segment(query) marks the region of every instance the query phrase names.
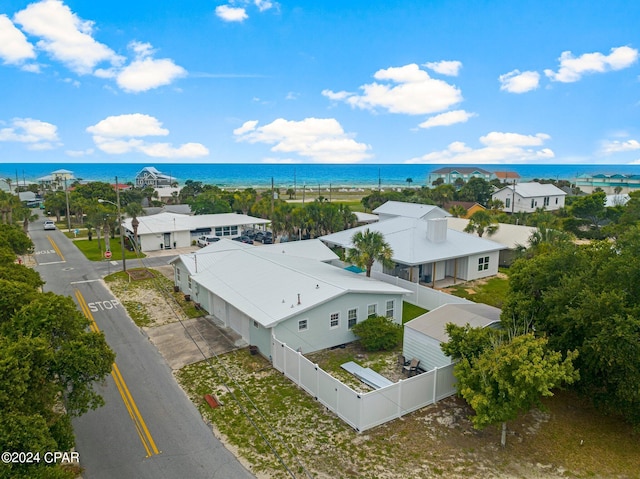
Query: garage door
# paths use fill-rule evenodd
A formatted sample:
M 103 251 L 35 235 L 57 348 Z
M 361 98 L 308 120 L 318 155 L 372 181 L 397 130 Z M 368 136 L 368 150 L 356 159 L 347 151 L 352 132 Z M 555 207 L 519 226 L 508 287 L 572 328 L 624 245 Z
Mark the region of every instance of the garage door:
M 214 316 L 227 324 L 226 309 L 226 301 L 219 297 L 214 294 L 211 295 L 212 307 L 212 311 Z
M 249 342 L 249 332 L 250 318 L 236 308 L 229 304 L 227 309 L 228 313 L 228 326 L 241 335 L 245 341 Z

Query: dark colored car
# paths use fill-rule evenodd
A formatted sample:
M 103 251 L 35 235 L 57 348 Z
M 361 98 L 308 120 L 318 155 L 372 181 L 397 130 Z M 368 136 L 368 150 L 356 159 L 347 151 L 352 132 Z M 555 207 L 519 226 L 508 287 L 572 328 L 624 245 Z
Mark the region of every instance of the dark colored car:
M 232 240 L 241 242 L 247 244 L 253 244 L 253 240 L 248 236 L 244 235 L 240 236 L 239 236 L 232 238 Z
M 264 233 L 262 231 L 258 231 L 255 235 L 253 239 L 254 239 L 254 241 L 262 242 L 264 237 Z

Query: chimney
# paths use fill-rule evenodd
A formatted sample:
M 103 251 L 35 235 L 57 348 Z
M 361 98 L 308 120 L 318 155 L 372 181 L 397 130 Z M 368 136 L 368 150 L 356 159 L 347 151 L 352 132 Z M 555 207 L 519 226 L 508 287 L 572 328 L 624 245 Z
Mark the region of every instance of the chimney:
M 441 243 L 446 241 L 447 237 L 447 218 L 435 218 L 433 219 L 427 219 L 427 231 L 426 236 L 428 241 L 435 243 Z

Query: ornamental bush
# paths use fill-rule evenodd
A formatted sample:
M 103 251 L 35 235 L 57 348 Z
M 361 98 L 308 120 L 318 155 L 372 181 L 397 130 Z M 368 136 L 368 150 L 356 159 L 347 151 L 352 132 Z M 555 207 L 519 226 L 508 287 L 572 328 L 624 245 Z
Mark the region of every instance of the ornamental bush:
M 373 316 L 360 323 L 357 323 L 352 330 L 358 337 L 364 349 L 368 351 L 372 351 L 391 350 L 400 344 L 402 337 L 402 326 L 393 322 L 392 319 L 381 316 Z

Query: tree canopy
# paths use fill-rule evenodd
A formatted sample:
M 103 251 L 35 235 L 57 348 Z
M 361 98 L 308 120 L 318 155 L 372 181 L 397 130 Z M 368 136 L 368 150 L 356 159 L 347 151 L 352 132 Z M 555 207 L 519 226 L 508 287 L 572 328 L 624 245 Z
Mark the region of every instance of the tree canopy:
M 74 444 L 71 417 L 80 415 L 103 404 L 103 399 L 93 390 L 93 383 L 104 380 L 109 373 L 115 356 L 106 343 L 103 333 L 89 331 L 89 322 L 78 310 L 71 298 L 38 291 L 42 281 L 36 272 L 19 264 L 0 264 L 0 411 L 0 450 L 20 452 L 70 451 Z M 0 464 L 0 477 L 25 478 L 40 477 L 71 478 L 75 475 L 55 464 Z
M 450 338 L 449 342 L 442 345 L 443 352 L 461 360 L 453 367 L 458 391 L 474 410 L 475 414 L 471 419 L 475 428 L 480 429 L 493 424 L 502 423 L 502 445 L 506 445 L 506 423 L 517 418 L 521 414 L 536 406 L 542 407 L 541 398 L 553 395 L 552 389 L 564 383 L 569 384 L 577 379 L 578 375 L 573 366 L 573 360 L 577 356 L 577 352 L 568 352 L 563 360 L 563 354 L 547 349 L 547 338 L 536 337 L 531 333 L 516 336 L 507 340 L 505 336 L 488 329 L 465 327 L 448 324 L 447 328 Z
M 580 372 L 580 381 L 576 383 L 577 390 L 589 398 L 603 410 L 620 414 L 628 421 L 636 425 L 640 423 L 640 342 L 640 226 L 630 228 L 614 242 L 606 241 L 585 245 L 577 245 L 567 242 L 549 244 L 539 253 L 514 263 L 510 272 L 510 290 L 503 308 L 503 320 L 516 325 L 528 324 L 535 328 L 536 333 L 547 337 L 551 348 L 564 354 L 575 349 L 580 354 L 575 363 Z

